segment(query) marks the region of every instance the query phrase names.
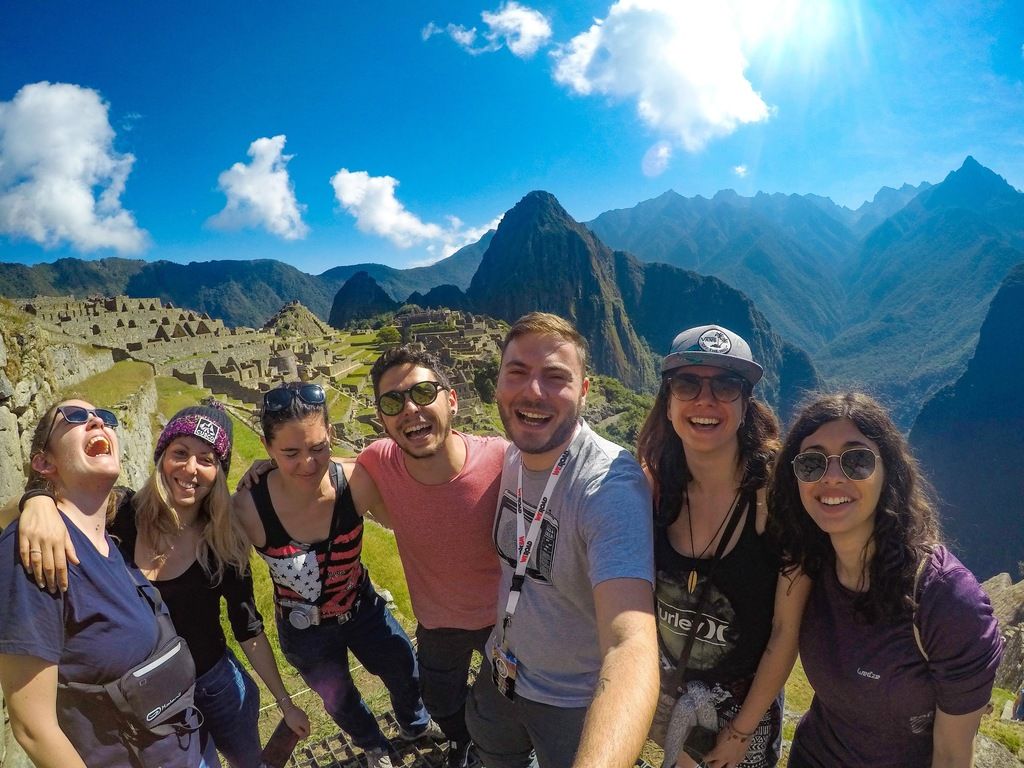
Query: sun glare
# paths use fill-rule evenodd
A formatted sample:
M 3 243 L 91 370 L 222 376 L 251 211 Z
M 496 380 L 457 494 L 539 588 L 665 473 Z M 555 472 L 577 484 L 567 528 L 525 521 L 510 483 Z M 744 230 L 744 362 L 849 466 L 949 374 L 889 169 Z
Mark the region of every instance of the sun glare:
M 818 79 L 824 72 L 829 61 L 833 60 L 842 38 L 856 33 L 859 26 L 859 3 L 834 0 L 733 0 L 738 26 L 751 65 L 759 71 L 761 77 L 770 80 L 776 77 L 808 81 Z

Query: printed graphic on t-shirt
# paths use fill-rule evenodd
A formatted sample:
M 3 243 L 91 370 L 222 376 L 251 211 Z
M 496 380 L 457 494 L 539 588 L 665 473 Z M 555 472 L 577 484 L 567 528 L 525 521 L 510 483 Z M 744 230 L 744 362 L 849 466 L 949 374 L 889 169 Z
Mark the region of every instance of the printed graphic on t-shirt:
M 911 732 L 917 735 L 925 734 L 931 732 L 935 712 L 932 710 L 927 712 L 910 718 L 910 726 Z
M 542 522 L 540 531 L 527 564 L 527 576 L 542 583 L 550 583 L 552 568 L 558 536 L 558 522 L 553 510 L 549 509 Z M 516 541 L 517 536 L 516 515 L 516 498 L 514 493 L 507 490 L 503 494 L 495 520 L 494 533 L 494 543 L 499 554 L 511 567 L 515 566 L 517 556 Z M 523 530 L 528 533 L 536 508 L 524 501 L 524 519 Z
M 261 555 L 269 567 L 274 582 L 293 591 L 307 601 L 314 602 L 321 596 L 320 568 L 315 551 L 298 549 L 295 544 L 273 554 L 269 551 Z
M 666 654 L 673 660 L 680 657 L 695 619 L 695 604 L 704 586 L 706 576 L 699 577 L 696 589 L 691 595 L 686 587 L 686 573 L 680 578 L 672 578 L 663 572 L 659 572 L 656 589 L 657 621 L 660 640 Z M 711 583 L 698 626 L 687 667 L 696 670 L 714 669 L 733 650 L 735 643 L 734 633 L 729 630 L 735 619 L 735 612 L 730 601 Z

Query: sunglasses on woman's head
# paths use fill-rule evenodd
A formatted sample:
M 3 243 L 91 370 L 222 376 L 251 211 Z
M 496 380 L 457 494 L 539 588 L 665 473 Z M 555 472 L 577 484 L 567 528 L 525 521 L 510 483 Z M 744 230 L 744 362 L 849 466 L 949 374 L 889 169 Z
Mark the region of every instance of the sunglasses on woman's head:
M 672 396 L 681 401 L 691 401 L 700 396 L 705 380 L 709 383 L 711 394 L 718 402 L 733 402 L 741 396 L 744 390 L 745 380 L 738 376 L 730 374 L 721 374 L 713 376 L 702 376 L 686 373 L 678 373 L 668 378 L 668 387 Z
M 101 419 L 106 426 L 116 428 L 119 424 L 118 418 L 112 411 L 100 408 L 90 409 L 79 406 L 58 406 L 55 412 L 45 439 L 43 445 L 47 445 L 55 427 L 58 415 L 62 416 L 68 424 L 85 424 L 92 415 Z
M 421 381 L 404 390 L 394 390 L 383 393 L 377 399 L 377 406 L 384 415 L 391 416 L 396 416 L 404 409 L 407 396 L 417 406 L 427 406 L 435 401 L 439 391 L 448 388 L 436 381 Z
M 278 412 L 289 408 L 296 398 L 308 405 L 318 406 L 326 404 L 326 396 L 322 386 L 318 384 L 305 384 L 295 388 L 289 388 L 281 387 L 270 390 L 264 395 L 263 410 L 266 413 Z
M 834 458 L 838 459 L 841 470 L 848 479 L 856 481 L 869 479 L 876 470 L 878 455 L 868 448 L 850 448 L 837 455 L 828 455 L 820 451 L 805 451 L 796 455 L 792 462 L 793 470 L 798 482 L 813 483 L 820 481 L 827 473 L 830 460 Z

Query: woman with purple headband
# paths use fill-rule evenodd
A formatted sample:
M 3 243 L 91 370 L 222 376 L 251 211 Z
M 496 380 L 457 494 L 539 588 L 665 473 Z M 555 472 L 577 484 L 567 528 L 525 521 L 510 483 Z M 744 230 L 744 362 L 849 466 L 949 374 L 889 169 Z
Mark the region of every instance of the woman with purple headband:
M 158 436 L 154 457 L 156 469 L 138 493 L 126 492 L 109 527 L 126 559 L 136 565 L 160 589 L 178 633 L 187 640 L 197 666 L 196 705 L 203 715 L 204 766 L 219 765 L 217 751 L 235 768 L 255 768 L 260 765 L 261 750 L 258 730 L 259 694 L 256 685 L 228 648 L 219 620 L 221 598 L 225 599 L 233 632 L 253 668 L 260 675 L 282 709 L 286 723 L 302 738 L 310 733 L 307 715 L 293 704 L 282 681 L 255 603 L 249 560 L 251 544 L 232 513 L 226 478 L 231 459 L 232 423 L 220 403 L 185 408 L 173 416 Z M 35 564 L 37 581 L 44 582 L 38 554 L 33 564 L 28 552 L 41 549 L 49 557 L 63 551 L 64 535 L 51 500 L 42 496 L 26 500 L 22 521 L 22 557 L 27 570 Z M 26 536 L 25 529 L 34 525 L 48 527 L 54 531 L 45 538 Z

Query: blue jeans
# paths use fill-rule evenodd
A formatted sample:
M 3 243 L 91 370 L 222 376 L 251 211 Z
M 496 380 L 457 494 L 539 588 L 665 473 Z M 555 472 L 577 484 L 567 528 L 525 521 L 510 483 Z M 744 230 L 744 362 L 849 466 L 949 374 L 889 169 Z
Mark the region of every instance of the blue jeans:
M 300 630 L 295 628 L 285 619 L 278 618 L 277 627 L 281 648 L 287 660 L 299 673 L 308 686 L 321 697 L 326 711 L 340 728 L 348 734 L 355 745 L 365 750 L 379 747 L 386 748 L 389 744 L 373 715 L 364 702 L 350 674 L 348 651 L 352 652 L 368 672 L 379 677 L 388 689 L 396 720 L 403 729 L 414 732 L 422 731 L 429 722 L 429 717 L 420 697 L 418 669 L 411 641 L 370 585 L 364 589 L 359 608 L 344 625 L 327 618 L 319 625 Z
M 201 730 L 203 758 L 201 768 L 220 766 L 215 751 L 220 752 L 232 768 L 258 768 L 261 760 L 261 749 L 258 725 L 260 699 L 257 685 L 240 664 L 228 648 L 223 657 L 212 667 L 196 679 L 195 704 L 203 715 L 204 721 Z

